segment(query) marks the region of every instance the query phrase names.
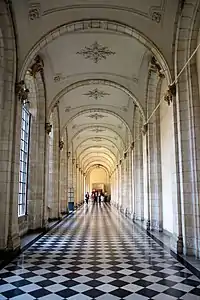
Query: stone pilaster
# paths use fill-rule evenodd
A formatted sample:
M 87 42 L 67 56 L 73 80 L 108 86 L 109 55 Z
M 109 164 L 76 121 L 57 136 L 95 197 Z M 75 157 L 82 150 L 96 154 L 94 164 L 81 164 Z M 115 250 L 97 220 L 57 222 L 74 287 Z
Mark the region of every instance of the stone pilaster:
M 1 1 L 0 6 L 0 22 L 3 29 L 0 39 L 0 43 L 3 48 L 0 55 L 0 59 L 3 63 L 0 67 L 0 142 L 0 197 L 1 201 L 0 218 L 0 250 L 16 250 L 20 245 L 18 221 L 18 203 L 19 181 L 19 157 L 20 150 L 21 104 L 15 97 L 15 84 L 16 56 L 15 41 L 11 16 L 5 1 Z
M 122 204 L 122 179 L 121 181 L 122 167 L 120 163 L 118 166 L 118 200 L 119 208 L 121 208 Z
M 200 242 L 200 203 L 199 199 L 200 187 L 200 143 L 199 132 L 200 124 L 199 117 L 200 113 L 199 98 L 199 85 L 197 75 L 196 60 L 192 60 L 179 78 L 176 88 L 176 101 L 174 101 L 175 137 L 177 171 L 176 175 L 177 179 L 176 200 L 177 198 L 177 212 L 178 234 L 177 248 L 181 252 L 181 240 L 183 241 L 182 245 L 184 254 L 199 256 Z M 199 1 L 194 0 L 190 1 L 186 0 L 179 20 L 176 37 L 175 70 L 176 75 L 178 74 L 189 57 L 197 46 L 197 34 L 199 31 Z
M 127 185 L 128 195 L 127 193 L 128 201 L 128 212 L 132 214 L 134 210 L 134 186 L 132 168 L 132 158 L 133 160 L 132 153 L 132 149 L 129 149 L 127 156 Z
M 141 126 L 140 124 L 142 123 L 140 113 L 137 109 L 136 111 L 135 118 L 137 122 L 136 124 L 135 122 L 134 133 L 134 138 L 140 137 L 134 142 L 133 155 L 133 169 L 134 185 L 135 187 L 134 190 L 135 206 L 134 211 L 136 220 L 144 220 L 144 190 L 143 169 L 143 140 L 141 136 Z
M 68 209 L 68 177 L 67 179 L 68 173 L 68 155 L 67 142 L 67 138 L 66 133 L 65 131 L 64 142 L 64 146 L 62 150 L 60 150 L 60 174 L 59 178 L 60 186 L 60 193 L 59 191 L 60 199 L 60 210 L 61 214 L 66 213 Z
M 72 173 L 73 181 L 74 197 L 74 205 L 76 206 L 78 204 L 77 195 L 77 176 L 76 163 L 76 159 L 74 159 L 74 161 L 72 165 L 72 171 L 73 171 Z
M 150 226 L 151 230 L 162 230 L 162 186 L 161 175 L 160 138 L 160 133 L 159 124 L 160 120 L 159 115 L 159 111 L 156 111 L 149 121 L 147 131 L 147 155 L 148 167 L 147 171 L 148 189 L 148 197 L 150 221 Z M 156 72 L 151 70 L 149 76 L 148 84 L 147 101 L 147 116 L 150 116 L 160 99 L 160 80 Z

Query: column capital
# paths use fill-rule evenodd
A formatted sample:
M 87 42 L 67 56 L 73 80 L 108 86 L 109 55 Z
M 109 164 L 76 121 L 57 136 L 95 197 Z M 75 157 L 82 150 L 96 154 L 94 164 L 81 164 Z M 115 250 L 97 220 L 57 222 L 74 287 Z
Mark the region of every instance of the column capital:
M 22 103 L 24 104 L 29 102 L 28 99 L 29 89 L 27 89 L 25 84 L 24 80 L 20 80 L 22 81 L 16 83 L 15 86 L 15 91 L 18 98 L 21 102 Z
M 149 72 L 153 72 L 157 73 L 159 78 L 164 78 L 165 76 L 161 66 L 160 65 L 155 57 L 156 56 L 152 56 L 149 64 Z
M 64 146 L 64 141 L 60 140 L 59 143 L 59 149 L 62 150 L 63 150 Z
M 38 55 L 37 55 L 34 60 L 34 62 L 30 68 L 30 74 L 34 77 L 36 77 L 36 74 L 40 72 L 41 73 L 43 73 L 44 63 L 40 56 Z
M 48 122 L 46 123 L 45 124 L 45 130 L 47 134 L 50 134 L 52 129 L 52 125 Z
M 168 86 L 168 90 L 166 92 L 164 96 L 164 102 L 165 100 L 168 104 L 169 106 L 172 102 L 174 96 L 175 98 L 176 94 L 176 85 L 175 83 L 173 84 Z

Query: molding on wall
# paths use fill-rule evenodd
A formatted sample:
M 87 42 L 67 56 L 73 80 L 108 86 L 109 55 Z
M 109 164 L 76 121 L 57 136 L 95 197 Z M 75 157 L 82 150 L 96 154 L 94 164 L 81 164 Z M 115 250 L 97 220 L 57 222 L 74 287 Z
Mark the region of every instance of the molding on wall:
M 102 4 L 94 4 L 90 3 L 67 5 L 49 9 L 43 11 L 41 15 L 42 17 L 47 16 L 54 13 L 57 13 L 70 10 L 79 9 L 107 9 L 111 10 L 128 12 L 139 16 L 152 21 L 159 24 L 162 20 L 163 15 L 164 15 L 166 3 L 166 0 L 161 0 L 159 6 L 152 6 L 150 7 L 148 12 L 145 12 L 141 10 L 136 9 L 132 7 L 123 6 L 123 5 Z M 37 16 L 40 13 L 38 8 L 37 12 Z

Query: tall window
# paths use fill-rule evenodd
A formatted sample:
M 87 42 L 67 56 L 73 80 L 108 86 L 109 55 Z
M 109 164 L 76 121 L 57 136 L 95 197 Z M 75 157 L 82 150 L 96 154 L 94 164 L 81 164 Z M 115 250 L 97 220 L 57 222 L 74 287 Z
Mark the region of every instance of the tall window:
M 18 206 L 18 216 L 21 216 L 26 214 L 27 208 L 27 190 L 28 170 L 28 162 L 29 142 L 29 136 L 30 118 L 30 114 L 28 110 L 24 104 L 22 107 L 22 112 L 21 135 L 20 156 L 20 164 L 19 185 Z

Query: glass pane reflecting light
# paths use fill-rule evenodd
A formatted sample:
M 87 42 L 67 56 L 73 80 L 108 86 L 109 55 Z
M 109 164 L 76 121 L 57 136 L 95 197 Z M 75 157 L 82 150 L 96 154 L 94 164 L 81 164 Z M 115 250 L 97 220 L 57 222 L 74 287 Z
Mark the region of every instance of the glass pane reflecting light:
M 21 216 L 26 214 L 27 206 L 27 195 L 28 165 L 28 160 L 29 140 L 29 136 L 30 118 L 30 114 L 29 112 L 23 104 L 22 110 L 21 131 L 20 155 L 20 162 L 19 181 L 19 185 L 18 206 L 18 216 Z

